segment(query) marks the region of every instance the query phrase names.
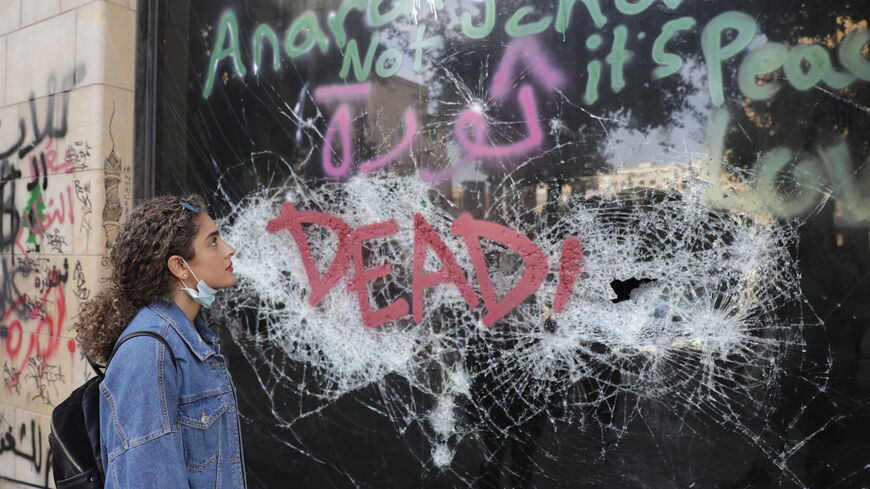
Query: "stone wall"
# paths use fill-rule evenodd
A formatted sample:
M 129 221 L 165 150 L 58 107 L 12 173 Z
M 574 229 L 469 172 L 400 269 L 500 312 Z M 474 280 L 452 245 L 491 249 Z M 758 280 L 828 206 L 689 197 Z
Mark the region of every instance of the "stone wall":
M 130 210 L 132 192 L 133 108 L 136 0 L 89 1 L 85 0 L 0 0 L 0 215 L 0 322 L 0 489 L 27 487 L 53 487 L 48 440 L 50 410 L 92 374 L 70 331 L 84 301 L 96 294 L 106 277 L 105 249 L 123 215 Z

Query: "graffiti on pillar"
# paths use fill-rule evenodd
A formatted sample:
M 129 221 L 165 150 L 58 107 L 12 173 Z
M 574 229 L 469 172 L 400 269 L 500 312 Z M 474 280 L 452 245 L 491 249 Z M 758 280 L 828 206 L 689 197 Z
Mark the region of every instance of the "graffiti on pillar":
M 26 115 L 17 120 L 17 136 L 10 141 L 0 141 L 0 198 L 3 206 L 0 224 L 0 248 L 25 254 L 39 251 L 55 226 L 71 223 L 75 220 L 71 188 L 49 188 L 50 174 L 69 173 L 86 168 L 85 156 L 89 150 L 86 144 L 76 155 L 60 155 L 58 146 L 69 131 L 69 98 L 76 79 L 83 77 L 86 71 L 82 65 L 64 76 L 58 85 L 57 77 L 51 76 L 47 82 L 48 96 L 38 102 L 32 93 L 28 100 Z M 22 177 L 29 178 L 26 188 L 28 195 L 24 208 L 15 208 L 15 181 Z M 49 246 L 56 253 L 61 241 L 55 236 Z M 2 120 L 0 124 L 14 124 L 14 121 Z M 41 110 L 39 104 L 45 104 Z
M 49 487 L 51 456 L 51 450 L 47 437 L 48 433 L 43 432 L 42 426 L 33 419 L 29 422 L 21 422 L 16 425 L 0 413 L 0 458 L 7 458 L 10 454 L 16 461 L 20 460 L 27 463 L 27 468 L 31 470 L 41 478 L 43 483 L 42 487 Z
M 68 130 L 69 101 L 70 91 L 74 86 L 76 80 L 84 77 L 86 73 L 86 68 L 82 65 L 63 77 L 59 87 L 55 76 L 51 76 L 47 82 L 47 101 L 44 113 L 39 113 L 34 95 L 30 95 L 28 104 L 30 121 L 23 117 L 18 120 L 18 137 L 9 145 L 0 147 L 0 161 L 16 154 L 18 159 L 23 159 L 48 138 L 64 138 Z M 56 108 L 58 96 L 60 99 L 60 116 L 58 120 L 54 119 L 58 112 Z M 9 121 L 0 121 L 1 125 Z M 7 144 L 6 140 L 0 144 Z
M 15 180 L 21 176 L 21 172 L 7 160 L 3 159 L 0 163 L 0 207 L 0 248 L 7 249 L 13 245 L 17 236 L 20 224 L 19 210 L 15 206 Z
M 47 258 L 19 258 L 18 270 L 22 276 L 31 278 L 33 282 L 32 294 L 24 293 L 14 299 L 2 315 L 3 343 L 6 355 L 4 362 L 4 386 L 21 394 L 20 386 L 28 380 L 33 382 L 26 387 L 34 387 L 37 392 L 31 400 L 40 399 L 50 405 L 52 401 L 46 395 L 45 382 L 55 383 L 62 378 L 56 367 L 48 367 L 45 361 L 52 360 L 61 349 L 61 336 L 66 314 L 66 302 L 63 290 L 69 276 L 68 262 L 64 260 L 63 271 L 50 264 Z
M 92 223 L 91 223 L 93 211 L 92 203 L 90 198 L 91 188 L 91 182 L 83 182 L 77 179 L 74 183 L 75 194 L 76 198 L 81 205 L 81 214 L 79 232 L 85 234 L 86 238 L 90 238 L 90 232 L 92 229 Z
M 0 139 L 0 251 L 0 355 L 0 376 L 5 418 L 0 419 L 0 455 L 3 479 L 49 488 L 51 455 L 47 440 L 46 417 L 29 413 L 46 413 L 69 394 L 72 369 L 80 360 L 75 343 L 63 330 L 69 319 L 69 290 L 74 290 L 75 298 L 82 300 L 90 295 L 80 262 L 69 258 L 78 233 L 89 228 L 91 209 L 88 189 L 77 189 L 81 184 L 67 184 L 75 173 L 88 169 L 90 153 L 94 150 L 85 139 L 75 140 L 69 136 L 75 126 L 70 107 L 71 90 L 76 79 L 84 76 L 84 68 L 80 67 L 72 72 L 48 79 L 48 95 L 38 98 L 31 96 L 20 108 L 14 119 L 0 119 L 6 137 Z M 18 420 L 14 423 L 8 418 L 13 412 Z
M 53 193 L 48 189 L 49 174 L 68 169 L 65 163 L 58 164 L 57 150 L 53 147 L 54 140 L 48 140 L 43 151 L 39 155 L 39 159 L 35 155 L 31 159 L 31 179 L 26 188 L 30 192 L 28 201 L 21 213 L 21 224 L 26 233 L 24 245 L 30 249 L 25 251 L 39 252 L 41 243 L 47 238 L 47 233 L 51 227 L 67 223 L 72 224 L 75 220 L 72 196 L 72 189 L 68 186 L 62 189 L 60 193 Z M 18 246 L 23 249 L 22 244 L 19 239 Z
M 110 248 L 118 231 L 122 212 L 119 190 L 121 179 L 122 168 L 120 159 L 113 150 L 105 159 L 105 172 L 104 176 L 105 192 L 106 198 L 102 215 L 103 221 L 103 225 L 106 235 L 106 247 Z
M 86 287 L 87 283 L 83 271 L 82 265 L 80 260 L 76 260 L 76 264 L 73 273 L 73 278 L 75 285 L 74 295 L 79 299 L 79 307 L 81 307 L 86 300 L 90 297 L 90 289 Z

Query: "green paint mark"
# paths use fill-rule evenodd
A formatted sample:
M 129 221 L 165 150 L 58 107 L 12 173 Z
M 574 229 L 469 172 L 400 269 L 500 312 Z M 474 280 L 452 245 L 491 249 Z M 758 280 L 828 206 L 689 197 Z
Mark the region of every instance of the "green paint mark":
M 757 25 L 753 17 L 739 11 L 730 11 L 721 14 L 712 19 L 703 29 L 701 37 L 702 50 L 704 55 L 708 73 L 708 87 L 713 105 L 720 106 L 724 101 L 724 92 L 722 74 L 722 62 L 734 56 L 747 47 L 754 37 L 757 30 Z M 737 36 L 727 45 L 722 46 L 722 33 L 729 29 L 737 30 Z
M 662 65 L 653 70 L 652 75 L 655 80 L 663 78 L 679 71 L 683 65 L 683 61 L 678 55 L 664 52 L 666 45 L 674 36 L 677 32 L 690 29 L 696 24 L 695 18 L 687 17 L 682 17 L 665 23 L 660 34 L 654 42 L 652 50 L 652 58 L 657 64 Z
M 754 190 L 738 191 L 731 187 L 727 189 L 723 188 L 723 177 L 725 164 L 723 158 L 725 151 L 725 138 L 730 117 L 726 109 L 719 108 L 710 112 L 708 117 L 706 134 L 707 148 L 704 164 L 705 168 L 703 176 L 704 180 L 711 183 L 704 197 L 714 206 L 724 209 L 739 209 L 750 213 L 760 210 L 762 202 Z
M 790 83 L 797 89 L 802 91 L 807 90 L 817 84 L 826 75 L 832 70 L 829 56 L 826 50 L 820 46 L 814 45 L 800 44 L 792 48 L 785 63 L 783 70 Z M 804 72 L 802 64 L 805 59 L 809 65 L 809 70 Z
M 358 82 L 363 82 L 368 78 L 374 57 L 374 54 L 379 42 L 379 32 L 373 32 L 371 40 L 363 63 L 360 59 L 359 50 L 356 40 L 352 39 L 348 42 L 341 69 L 339 75 L 345 81 L 352 64 L 355 77 Z
M 212 52 L 208 67 L 208 74 L 206 83 L 203 89 L 203 97 L 208 99 L 213 89 L 217 67 L 221 60 L 228 56 L 232 57 L 234 69 L 237 74 L 243 78 L 246 74 L 246 69 L 241 59 L 241 54 L 239 45 L 238 24 L 235 14 L 231 11 L 227 11 L 221 17 L 218 23 L 217 31 L 218 37 Z M 230 46 L 224 46 L 227 40 L 228 34 L 230 39 Z
M 496 9 L 495 0 L 485 0 L 485 15 L 483 25 L 478 27 L 472 24 L 472 15 L 468 12 L 463 12 L 460 17 L 460 23 L 463 34 L 472 39 L 479 39 L 487 37 L 492 31 L 495 25 Z
M 598 60 L 594 60 L 587 64 L 587 72 L 588 76 L 584 98 L 584 103 L 588 105 L 594 104 L 597 100 L 599 95 L 598 92 L 598 87 L 601 75 L 602 67 L 602 62 Z
M 508 20 L 505 25 L 505 30 L 508 35 L 512 37 L 519 37 L 536 34 L 541 32 L 548 28 L 553 19 L 553 15 L 546 15 L 537 21 L 524 24 L 520 24 L 522 19 L 534 11 L 534 7 L 524 6 L 517 10 Z
M 280 45 L 276 32 L 267 24 L 261 24 L 256 29 L 253 36 L 252 43 L 253 56 L 254 60 L 252 70 L 255 75 L 260 71 L 262 56 L 262 46 L 264 38 L 270 42 L 273 55 L 273 70 L 277 72 L 280 68 Z
M 631 58 L 633 53 L 625 49 L 625 45 L 628 35 L 628 30 L 623 24 L 614 28 L 614 38 L 611 51 L 605 58 L 610 66 L 611 76 L 611 88 L 614 94 L 618 93 L 625 87 L 624 70 L 625 63 Z
M 586 42 L 586 46 L 588 50 L 593 51 L 597 50 L 602 44 L 603 40 L 601 36 L 597 34 L 593 34 L 587 38 Z
M 376 72 L 380 77 L 385 78 L 392 76 L 401 68 L 403 61 L 403 54 L 396 47 L 387 49 L 379 55 L 376 64 Z
M 708 198 L 717 202 L 722 194 L 716 189 L 722 180 L 722 172 L 723 164 L 722 157 L 724 154 L 725 138 L 730 117 L 728 111 L 724 109 L 712 110 L 708 115 L 705 138 L 707 145 L 707 157 L 705 162 L 706 170 L 706 180 L 714 184 L 708 193 Z
M 36 235 L 33 229 L 34 224 L 38 229 L 42 221 L 45 205 L 43 201 L 41 186 L 37 184 L 31 191 L 27 206 L 23 213 L 25 217 L 23 220 L 24 227 L 28 229 L 29 235 L 25 243 L 36 245 Z
M 853 83 L 858 77 L 847 71 L 843 72 L 835 70 L 833 66 L 831 66 L 831 70 L 823 75 L 822 76 L 822 80 L 827 85 L 835 90 L 840 90 L 847 87 Z M 830 58 L 827 62 L 830 63 Z
M 640 0 L 636 3 L 632 3 L 627 0 L 616 0 L 615 3 L 617 10 L 624 14 L 629 15 L 634 15 L 642 12 L 648 8 L 655 0 Z
M 831 65 L 830 71 L 823 75 L 822 80 L 830 87 L 835 90 L 839 90 L 846 87 L 852 83 L 857 79 L 857 76 L 848 71 L 844 72 L 840 72 L 836 70 Z M 828 59 L 828 63 L 830 66 L 830 60 Z
M 574 5 L 578 0 L 559 0 L 557 15 L 555 26 L 556 31 L 563 34 L 563 40 L 564 40 Z M 601 28 L 607 23 L 607 18 L 602 14 L 600 5 L 598 0 L 582 0 L 596 27 Z
M 415 42 L 410 43 L 410 47 L 414 52 L 414 59 L 413 68 L 416 73 L 422 68 L 422 52 L 424 48 L 437 47 L 443 45 L 443 37 L 439 35 L 424 39 L 426 27 L 423 23 L 418 26 Z
M 637 37 L 638 40 L 642 40 L 645 39 L 646 35 L 646 33 L 642 31 L 643 32 L 639 32 L 636 37 Z
M 380 13 L 380 6 L 386 0 L 370 0 L 367 11 L 370 22 L 375 27 L 379 27 L 387 24 L 393 21 L 402 15 L 411 15 L 413 10 L 414 0 L 400 0 L 396 7 L 384 14 Z
M 842 65 L 863 81 L 870 81 L 870 63 L 862 53 L 864 47 L 870 40 L 870 31 L 865 30 L 854 31 L 846 35 L 838 49 L 838 57 Z
M 867 193 L 870 188 L 870 178 L 865 170 L 863 177 L 859 179 L 853 167 L 852 160 L 848 147 L 842 140 L 831 146 L 818 149 L 818 154 L 824 162 L 832 188 L 836 189 L 835 196 L 843 211 L 843 218 L 848 223 L 856 225 L 866 225 L 870 220 L 870 207 Z M 870 163 L 870 157 L 858 168 L 867 168 Z
M 819 202 L 820 196 L 812 183 L 813 176 L 821 173 L 822 168 L 817 158 L 810 157 L 801 161 L 795 168 L 794 173 L 795 189 L 787 196 L 782 195 L 777 187 L 778 176 L 789 164 L 794 159 L 792 151 L 782 146 L 768 151 L 758 161 L 756 191 L 761 200 L 772 213 L 783 216 L 804 214 L 809 211 Z
M 361 12 L 365 10 L 367 4 L 367 0 L 344 0 L 341 4 L 336 12 L 328 17 L 327 21 L 332 31 L 339 49 L 343 49 L 347 40 L 344 28 L 344 22 L 351 10 L 357 10 Z
M 771 98 L 781 89 L 781 83 L 775 80 L 769 81 L 762 85 L 758 85 L 756 76 L 774 72 L 782 66 L 788 57 L 788 48 L 781 43 L 768 43 L 748 53 L 743 60 L 738 71 L 738 82 L 740 90 L 745 96 L 755 100 L 766 100 Z
M 628 0 L 616 0 L 615 3 L 617 10 L 624 14 L 630 15 L 634 15 L 642 12 L 655 2 L 655 0 L 640 0 L 634 3 L 633 3 Z M 679 6 L 682 2 L 682 0 L 664 0 L 665 5 L 670 9 L 673 9 Z
M 305 12 L 293 21 L 285 36 L 284 43 L 284 49 L 287 55 L 292 58 L 300 56 L 304 54 L 310 50 L 316 41 L 321 52 L 324 53 L 328 50 L 329 41 L 328 37 L 324 34 L 320 27 L 316 15 L 310 10 Z M 306 34 L 305 39 L 301 44 L 297 44 L 297 37 L 304 32 Z

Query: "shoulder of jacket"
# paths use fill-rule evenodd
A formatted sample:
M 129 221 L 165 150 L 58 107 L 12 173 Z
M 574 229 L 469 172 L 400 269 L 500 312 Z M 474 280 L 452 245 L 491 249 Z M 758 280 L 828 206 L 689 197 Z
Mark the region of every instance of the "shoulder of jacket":
M 121 334 L 118 338 L 119 340 L 125 336 L 132 333 L 145 331 L 156 333 L 168 340 L 172 346 L 176 341 L 181 339 L 179 334 L 168 319 L 147 307 L 143 307 Z
M 173 356 L 177 358 L 178 351 L 183 347 L 183 343 L 182 339 L 167 319 L 146 307 L 140 311 L 118 337 L 115 344 L 132 334 L 143 332 L 153 333 L 162 337 L 171 348 Z M 134 342 L 139 345 L 133 350 L 140 350 L 144 348 L 148 350 L 155 349 L 166 346 L 163 342 L 151 337 L 150 342 L 138 341 L 138 338 L 131 338 L 123 343 L 125 345 L 130 342 Z M 118 354 L 126 350 L 123 346 L 118 348 Z

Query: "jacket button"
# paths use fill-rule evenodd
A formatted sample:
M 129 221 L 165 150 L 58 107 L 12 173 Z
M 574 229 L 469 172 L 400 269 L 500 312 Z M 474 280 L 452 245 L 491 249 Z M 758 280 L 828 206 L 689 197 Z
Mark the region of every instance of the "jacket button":
M 204 410 L 202 411 L 201 422 L 202 424 L 206 424 L 208 420 L 208 418 Z

